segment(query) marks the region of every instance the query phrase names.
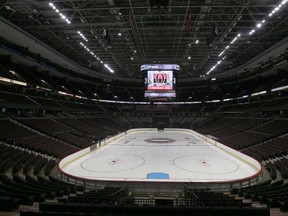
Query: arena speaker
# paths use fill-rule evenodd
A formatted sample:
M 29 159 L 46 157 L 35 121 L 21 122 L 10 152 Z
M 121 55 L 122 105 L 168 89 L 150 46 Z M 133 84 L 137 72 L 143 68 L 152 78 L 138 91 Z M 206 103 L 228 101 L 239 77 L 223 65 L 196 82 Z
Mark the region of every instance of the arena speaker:
M 214 23 L 212 29 L 211 33 L 208 35 L 207 36 L 207 43 L 208 47 L 212 47 L 212 45 L 216 37 L 218 37 L 219 33 L 219 26 L 218 28 L 217 24 Z
M 102 36 L 104 40 L 107 45 L 107 46 L 110 50 L 112 47 L 112 42 L 108 29 L 104 28 L 106 29 L 103 29 Z
M 212 34 L 216 36 L 220 35 L 219 34 L 219 30 L 218 26 L 214 25 L 212 29 Z
M 211 34 L 209 35 L 207 35 L 207 43 L 208 47 L 212 47 L 213 45 L 212 46 L 215 36 Z
M 189 67 L 189 71 L 192 72 L 194 72 L 196 69 L 195 64 L 192 62 Z

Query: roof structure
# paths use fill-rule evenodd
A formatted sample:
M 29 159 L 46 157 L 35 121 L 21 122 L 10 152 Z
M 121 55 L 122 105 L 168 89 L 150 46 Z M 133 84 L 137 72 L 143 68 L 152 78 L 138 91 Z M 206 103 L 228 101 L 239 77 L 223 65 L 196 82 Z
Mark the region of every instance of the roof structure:
M 80 65 L 109 76 L 116 77 L 137 79 L 141 78 L 140 72 L 140 65 L 144 63 L 154 64 L 163 63 L 179 64 L 181 68 L 179 79 L 185 79 L 196 78 L 220 74 L 244 64 L 272 48 L 278 43 L 284 40 L 288 34 L 288 14 L 286 1 L 262 0 L 176 0 L 90 0 L 55 0 L 47 1 L 9 0 L 0 7 L 0 15 L 31 35 Z

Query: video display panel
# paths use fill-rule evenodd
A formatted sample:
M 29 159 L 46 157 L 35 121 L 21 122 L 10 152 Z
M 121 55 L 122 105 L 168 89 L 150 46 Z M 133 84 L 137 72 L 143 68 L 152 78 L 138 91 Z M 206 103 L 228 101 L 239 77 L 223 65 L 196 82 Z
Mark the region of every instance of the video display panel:
M 173 90 L 173 71 L 171 70 L 149 70 L 147 72 L 147 90 Z
M 142 76 L 144 83 L 145 94 L 145 98 L 156 101 L 157 100 L 171 100 L 175 98 L 176 96 L 176 87 L 178 76 L 178 74 L 180 70 L 180 66 L 175 64 L 143 64 L 145 65 L 141 65 L 141 70 Z

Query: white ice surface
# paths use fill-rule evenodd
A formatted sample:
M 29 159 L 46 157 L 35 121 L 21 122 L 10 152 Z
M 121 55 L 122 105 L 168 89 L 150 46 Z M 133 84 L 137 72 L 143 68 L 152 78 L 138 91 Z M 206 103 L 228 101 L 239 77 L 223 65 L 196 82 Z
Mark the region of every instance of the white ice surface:
M 257 173 L 259 170 L 244 161 L 233 156 L 213 145 L 185 131 L 165 131 L 161 132 L 155 131 L 142 131 L 131 133 L 95 150 L 88 154 L 66 165 L 62 170 L 70 175 L 83 178 L 97 180 L 132 181 L 149 181 L 194 182 L 203 182 L 230 181 L 250 177 Z M 155 172 L 167 173 L 170 179 L 147 179 L 147 174 Z M 145 141 L 152 138 L 168 138 L 176 141 L 166 143 L 153 143 Z

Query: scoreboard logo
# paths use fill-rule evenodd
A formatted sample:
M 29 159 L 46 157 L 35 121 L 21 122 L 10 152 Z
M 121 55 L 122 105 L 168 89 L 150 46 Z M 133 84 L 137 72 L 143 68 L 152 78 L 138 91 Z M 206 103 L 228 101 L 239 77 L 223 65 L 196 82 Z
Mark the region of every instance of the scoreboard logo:
M 173 88 L 173 71 L 157 71 L 151 70 L 153 71 L 148 71 L 147 76 L 148 74 L 147 81 L 148 81 L 147 85 L 147 89 L 150 90 L 172 90 Z
M 153 74 L 153 82 L 160 85 L 167 83 L 167 74 L 163 73 L 156 73 L 158 74 Z

